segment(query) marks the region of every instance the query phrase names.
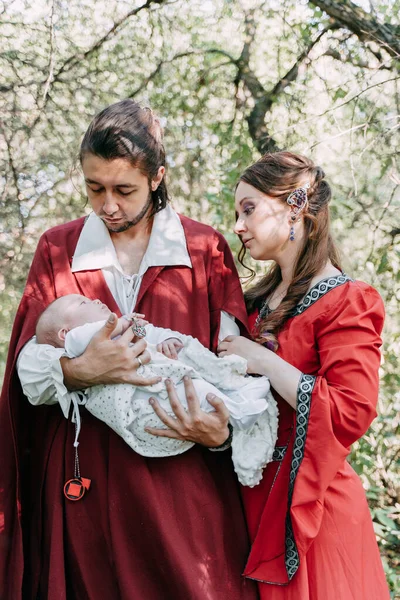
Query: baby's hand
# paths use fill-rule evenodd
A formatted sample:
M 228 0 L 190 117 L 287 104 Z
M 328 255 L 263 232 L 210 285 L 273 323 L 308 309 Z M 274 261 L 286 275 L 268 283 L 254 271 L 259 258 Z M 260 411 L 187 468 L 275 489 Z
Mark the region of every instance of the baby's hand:
M 172 359 L 178 359 L 178 354 L 179 350 L 183 348 L 183 343 L 179 339 L 175 338 L 170 338 L 157 345 L 157 351 Z

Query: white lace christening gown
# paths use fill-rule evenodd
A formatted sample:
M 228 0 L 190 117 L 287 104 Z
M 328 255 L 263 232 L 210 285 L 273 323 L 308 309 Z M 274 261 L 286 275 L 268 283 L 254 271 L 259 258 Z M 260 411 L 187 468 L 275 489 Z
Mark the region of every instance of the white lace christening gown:
M 236 354 L 219 358 L 203 346 L 197 339 L 170 330 L 146 325 L 147 350 L 151 353 L 151 364 L 138 368 L 138 373 L 144 377 L 161 376 L 162 382 L 149 386 L 137 386 L 126 384 L 96 385 L 85 390 L 85 408 L 113 429 L 136 452 L 147 457 L 164 457 L 180 454 L 192 447 L 195 443 L 150 435 L 145 431 L 146 427 L 165 428 L 148 402 L 151 396 L 156 397 L 162 407 L 168 414 L 173 415 L 165 385 L 165 379 L 169 378 L 174 383 L 178 397 L 183 406 L 187 408 L 183 377 L 188 374 L 192 379 L 202 410 L 209 412 L 215 410 L 206 400 L 207 393 L 213 393 L 224 401 L 230 415 L 230 422 L 233 428 L 232 447 L 232 460 L 239 480 L 243 485 L 254 486 L 261 480 L 263 468 L 271 461 L 277 436 L 278 420 L 277 405 L 270 391 L 269 380 L 265 377 L 247 376 L 247 361 Z M 105 322 L 101 322 L 76 328 L 67 334 L 66 343 L 67 356 L 76 356 L 84 350 L 93 335 Z M 178 338 L 184 345 L 178 354 L 179 360 L 170 359 L 157 351 L 155 345 L 171 337 Z

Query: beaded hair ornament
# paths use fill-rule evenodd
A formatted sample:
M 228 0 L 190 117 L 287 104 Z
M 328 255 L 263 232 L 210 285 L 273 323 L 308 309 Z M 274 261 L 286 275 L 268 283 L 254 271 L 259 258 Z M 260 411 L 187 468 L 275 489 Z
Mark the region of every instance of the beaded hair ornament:
M 308 201 L 307 191 L 310 187 L 310 183 L 306 183 L 303 187 L 296 188 L 294 191 L 290 193 L 286 200 L 287 204 L 291 207 L 291 214 L 290 218 L 291 224 L 289 237 L 290 241 L 294 241 L 295 237 L 294 224 L 298 217 L 301 212 L 307 207 Z

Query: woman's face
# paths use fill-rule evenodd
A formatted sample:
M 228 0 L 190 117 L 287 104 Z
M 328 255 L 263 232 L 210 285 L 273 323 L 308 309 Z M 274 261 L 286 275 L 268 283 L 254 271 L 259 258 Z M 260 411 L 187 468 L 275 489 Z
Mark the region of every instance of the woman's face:
M 241 181 L 238 185 L 235 196 L 235 207 L 237 218 L 234 230 L 248 249 L 252 258 L 256 260 L 276 260 L 287 247 L 290 229 L 290 207 L 280 200 L 266 195 L 247 183 Z
M 84 175 L 87 193 L 92 208 L 96 215 L 102 219 L 109 231 L 115 233 L 124 231 L 137 224 L 149 210 L 151 199 L 148 178 L 137 168 L 132 166 L 128 160 L 121 158 L 106 160 L 92 154 L 88 154 L 83 158 L 82 168 Z M 151 181 L 151 191 L 156 190 L 164 175 L 165 167 L 160 167 L 156 178 Z

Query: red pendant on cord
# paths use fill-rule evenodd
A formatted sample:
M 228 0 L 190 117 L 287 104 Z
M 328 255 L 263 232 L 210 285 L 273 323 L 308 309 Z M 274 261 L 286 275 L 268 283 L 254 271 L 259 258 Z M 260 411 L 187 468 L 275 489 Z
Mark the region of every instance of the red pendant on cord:
M 75 436 L 74 449 L 75 453 L 74 462 L 74 477 L 66 482 L 63 489 L 65 497 L 69 500 L 74 501 L 81 500 L 85 494 L 89 489 L 91 484 L 91 480 L 87 478 L 81 477 L 78 449 L 79 442 L 78 441 L 79 430 L 77 420 L 75 420 Z M 78 417 L 79 424 L 80 423 L 79 414 L 79 408 L 77 405 Z
M 91 480 L 86 478 L 80 477 L 76 477 L 67 481 L 64 486 L 64 494 L 66 498 L 72 501 L 77 501 L 83 498 L 86 492 L 90 489 Z

